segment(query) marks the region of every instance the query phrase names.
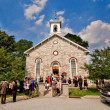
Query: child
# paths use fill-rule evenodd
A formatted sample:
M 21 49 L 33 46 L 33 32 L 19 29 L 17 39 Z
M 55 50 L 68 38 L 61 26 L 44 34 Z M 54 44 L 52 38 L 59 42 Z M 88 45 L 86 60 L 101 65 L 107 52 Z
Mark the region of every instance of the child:
M 48 79 L 47 81 L 46 79 L 46 83 L 45 87 L 47 90 L 48 92 L 49 86 Z

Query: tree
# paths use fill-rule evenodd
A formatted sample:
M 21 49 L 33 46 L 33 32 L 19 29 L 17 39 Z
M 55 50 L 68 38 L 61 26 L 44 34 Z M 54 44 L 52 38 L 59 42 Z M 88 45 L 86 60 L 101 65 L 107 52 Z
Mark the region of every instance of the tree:
M 6 81 L 15 80 L 19 80 L 25 76 L 25 60 L 22 58 L 18 58 L 12 53 L 7 52 L 3 47 L 0 49 L 0 80 L 8 80 Z
M 64 36 L 66 38 L 84 47 L 87 48 L 89 47 L 88 42 L 83 40 L 80 36 L 75 35 L 68 33 L 68 34 Z
M 84 69 L 86 71 L 88 71 L 89 75 L 89 79 L 95 80 L 102 79 L 110 79 L 110 47 L 106 47 L 106 48 L 99 50 L 98 49 L 94 50 L 92 54 L 90 54 L 91 58 L 91 63 L 89 64 L 84 64 L 84 67 L 81 68 Z
M 6 48 L 5 50 L 3 46 L 0 50 L 0 80 L 10 80 L 10 76 L 14 75 L 12 73 L 12 68 L 11 61 L 12 63 L 14 59 L 13 54 L 14 53 L 12 53 L 7 52 Z
M 4 50 L 5 48 L 8 52 L 12 52 L 16 50 L 14 50 L 15 48 L 15 42 L 16 44 L 14 36 L 10 36 L 6 34 L 6 32 L 0 30 L 0 48 L 3 47 L 4 47 Z
M 25 51 L 31 47 L 33 42 L 22 39 L 16 43 L 15 40 L 14 36 L 10 36 L 5 33 L 6 32 L 0 31 L 0 80 L 8 80 L 6 81 L 15 80 L 20 80 L 24 78 L 25 74 L 25 68 L 26 60 L 24 55 L 24 51 Z
M 16 44 L 16 52 L 17 56 L 22 57 L 24 57 L 24 51 L 25 51 L 30 48 L 31 48 L 33 43 L 34 42 L 30 41 L 24 39 L 19 40 Z
M 9 78 L 12 80 L 22 80 L 25 76 L 25 66 L 26 62 L 25 62 L 24 58 L 15 57 L 14 61 L 11 63 L 12 67 L 12 72 L 10 73 L 14 74 Z

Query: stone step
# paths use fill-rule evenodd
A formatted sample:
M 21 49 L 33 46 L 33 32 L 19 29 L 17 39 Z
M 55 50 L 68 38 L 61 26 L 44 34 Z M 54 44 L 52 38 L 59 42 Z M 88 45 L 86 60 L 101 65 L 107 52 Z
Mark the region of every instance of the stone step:
M 52 88 L 50 86 L 49 90 L 45 90 L 45 92 L 44 95 L 45 93 L 44 97 L 52 97 Z

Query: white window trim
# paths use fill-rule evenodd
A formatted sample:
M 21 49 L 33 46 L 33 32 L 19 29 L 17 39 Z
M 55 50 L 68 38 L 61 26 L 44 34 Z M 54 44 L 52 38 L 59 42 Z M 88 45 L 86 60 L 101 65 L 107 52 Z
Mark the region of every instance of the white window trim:
M 71 58 L 70 63 L 70 70 L 71 74 L 70 72 L 71 78 L 75 77 L 72 75 L 71 63 L 71 60 L 74 59 L 76 64 L 76 77 L 78 75 L 77 72 L 77 62 L 75 58 Z
M 40 71 L 39 76 L 37 76 L 36 69 L 36 64 L 37 60 L 39 60 L 38 58 L 35 63 L 35 78 L 38 77 L 36 78 L 40 78 L 41 72 L 41 65 L 42 67 L 41 62 L 41 58 L 40 61 Z

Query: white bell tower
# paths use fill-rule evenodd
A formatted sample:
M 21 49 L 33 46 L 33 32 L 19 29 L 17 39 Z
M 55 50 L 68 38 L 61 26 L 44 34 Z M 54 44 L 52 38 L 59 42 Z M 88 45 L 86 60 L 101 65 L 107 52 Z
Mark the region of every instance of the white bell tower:
M 56 20 L 56 17 L 55 20 L 51 20 L 49 21 L 50 27 L 50 35 L 57 34 L 61 35 L 61 21 Z

